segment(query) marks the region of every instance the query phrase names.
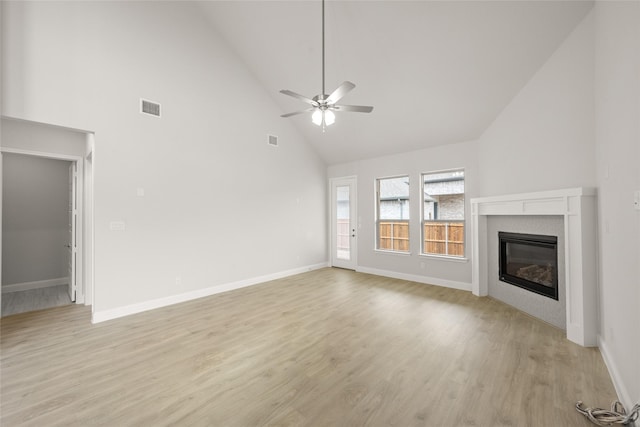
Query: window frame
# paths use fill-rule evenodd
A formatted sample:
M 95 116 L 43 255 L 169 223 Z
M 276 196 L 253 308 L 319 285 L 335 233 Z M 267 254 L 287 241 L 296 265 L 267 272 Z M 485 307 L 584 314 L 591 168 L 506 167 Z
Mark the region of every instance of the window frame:
M 410 212 L 411 208 L 411 195 L 410 191 L 411 185 L 411 179 L 410 174 L 400 174 L 391 176 L 379 177 L 375 179 L 375 236 L 374 249 L 381 252 L 405 255 L 411 254 L 410 224 L 411 218 Z M 381 219 L 381 208 L 380 183 L 384 180 L 397 179 L 400 178 L 405 178 L 409 183 L 409 192 L 407 200 L 407 203 L 409 211 L 409 219 L 399 219 L 397 220 Z M 394 244 L 393 225 L 391 228 L 391 234 L 389 237 L 391 240 L 391 248 L 382 248 L 380 244 L 381 238 L 380 232 L 381 222 L 385 222 L 402 223 L 406 224 L 407 235 L 406 239 L 402 238 L 396 240 L 407 240 L 407 250 L 393 249 Z
M 453 168 L 451 169 L 439 170 L 420 173 L 420 256 L 442 258 L 459 261 L 463 261 L 467 260 L 467 246 L 466 242 L 467 228 L 466 203 L 467 199 L 466 194 L 466 180 L 467 178 L 465 168 Z M 435 219 L 425 219 L 425 177 L 429 175 L 451 173 L 454 172 L 462 172 L 463 176 L 464 190 L 462 194 L 463 202 L 463 212 L 462 210 L 463 219 L 459 220 Z M 425 246 L 426 237 L 425 228 L 428 223 L 462 223 L 463 228 L 462 237 L 462 254 L 458 255 L 446 253 L 448 250 L 443 253 L 431 252 L 427 252 Z M 447 234 L 445 241 L 447 249 L 450 242 Z

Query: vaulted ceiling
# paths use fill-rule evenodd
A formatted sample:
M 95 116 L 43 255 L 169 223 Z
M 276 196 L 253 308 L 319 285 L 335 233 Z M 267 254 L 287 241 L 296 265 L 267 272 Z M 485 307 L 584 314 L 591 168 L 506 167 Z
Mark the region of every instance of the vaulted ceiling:
M 326 92 L 330 92 L 346 79 L 357 86 L 343 100 L 345 104 L 374 105 L 372 114 L 338 112 L 336 122 L 324 131 L 311 123 L 310 113 L 280 120 L 290 120 L 328 164 L 333 164 L 440 145 L 477 139 L 592 8 L 593 2 L 570 1 L 350 1 L 331 0 L 326 2 Z M 306 104 L 278 93 L 283 88 L 311 97 L 321 93 L 321 1 L 287 1 L 215 1 L 198 3 L 200 8 L 220 34 L 237 53 L 284 113 L 304 109 Z

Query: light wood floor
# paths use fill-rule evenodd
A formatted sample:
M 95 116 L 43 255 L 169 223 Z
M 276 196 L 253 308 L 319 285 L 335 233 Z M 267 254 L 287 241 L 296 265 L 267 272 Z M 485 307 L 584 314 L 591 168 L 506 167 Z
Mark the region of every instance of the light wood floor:
M 580 347 L 566 340 L 563 332 L 489 298 L 477 298 L 466 292 L 334 269 L 324 269 L 91 326 L 89 308 L 75 305 L 2 318 L 1 355 L 1 425 L 6 426 L 356 426 L 591 426 L 573 407 L 578 399 L 590 406 L 608 407 L 616 395 L 598 350 Z
M 67 305 L 72 303 L 68 293 L 68 285 L 53 286 L 44 288 L 5 293 L 2 296 L 2 302 L 1 315 L 5 316 L 32 311 Z

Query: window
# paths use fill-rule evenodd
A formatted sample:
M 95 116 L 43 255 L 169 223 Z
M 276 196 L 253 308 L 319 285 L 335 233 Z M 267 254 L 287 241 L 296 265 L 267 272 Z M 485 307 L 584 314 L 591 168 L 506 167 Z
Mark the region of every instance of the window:
M 463 257 L 465 253 L 464 242 L 465 229 L 464 214 L 465 205 L 464 198 L 464 170 L 455 170 L 451 171 L 422 174 L 422 240 L 422 254 Z
M 409 252 L 409 179 L 407 175 L 401 177 L 377 179 L 377 249 L 401 252 Z

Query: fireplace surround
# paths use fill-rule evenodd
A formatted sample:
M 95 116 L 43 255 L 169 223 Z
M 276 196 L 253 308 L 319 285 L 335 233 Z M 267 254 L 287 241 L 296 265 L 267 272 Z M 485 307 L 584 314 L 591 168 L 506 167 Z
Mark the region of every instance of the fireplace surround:
M 487 216 L 487 262 L 488 296 L 503 302 L 517 309 L 566 331 L 566 311 L 565 254 L 564 218 L 558 215 L 550 216 L 502 215 L 498 216 Z M 547 297 L 501 281 L 499 277 L 499 234 L 500 232 L 525 233 L 539 235 L 557 236 L 558 296 L 558 300 Z
M 562 216 L 565 242 L 564 249 L 564 278 L 566 297 L 566 331 L 568 339 L 583 346 L 597 346 L 597 320 L 596 297 L 597 292 L 596 203 L 596 189 L 586 188 L 567 189 L 489 197 L 471 199 L 472 262 L 472 292 L 478 296 L 488 296 L 488 254 L 487 218 L 493 216 L 517 216 L 521 215 Z

